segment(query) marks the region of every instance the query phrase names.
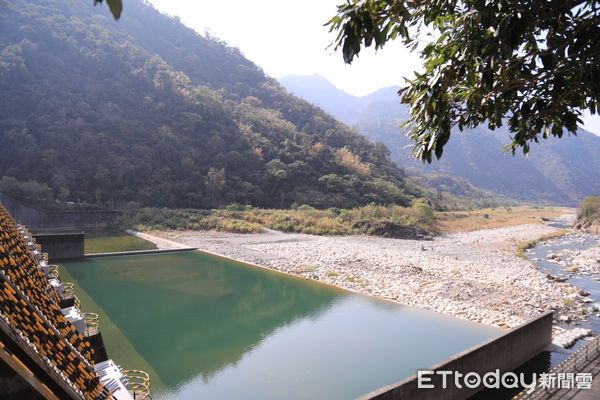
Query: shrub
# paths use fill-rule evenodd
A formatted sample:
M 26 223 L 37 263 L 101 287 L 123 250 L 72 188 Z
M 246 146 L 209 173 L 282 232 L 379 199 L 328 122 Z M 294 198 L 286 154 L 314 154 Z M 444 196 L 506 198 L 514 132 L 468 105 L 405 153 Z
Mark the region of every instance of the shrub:
M 166 230 L 175 229 L 214 230 L 239 233 L 256 233 L 268 228 L 281 231 L 321 235 L 341 235 L 362 234 L 401 238 L 413 238 L 427 236 L 436 232 L 434 210 L 426 203 L 420 202 L 411 207 L 370 205 L 355 209 L 338 209 L 318 210 L 309 205 L 301 205 L 295 210 L 251 209 L 236 205 L 230 205 L 224 210 L 198 210 L 182 209 L 178 210 L 147 208 L 126 212 L 120 220 L 120 228 L 124 229 L 131 228 L 139 230 Z
M 433 222 L 434 216 L 433 214 L 433 210 L 430 205 L 424 202 L 421 201 L 414 203 L 413 207 L 419 220 L 425 223 L 429 223 Z
M 592 222 L 600 219 L 600 196 L 591 196 L 583 199 L 578 211 L 578 219 L 584 222 Z
M 226 211 L 243 211 L 244 209 L 245 208 L 241 205 L 237 203 L 232 203 L 228 205 L 225 208 Z

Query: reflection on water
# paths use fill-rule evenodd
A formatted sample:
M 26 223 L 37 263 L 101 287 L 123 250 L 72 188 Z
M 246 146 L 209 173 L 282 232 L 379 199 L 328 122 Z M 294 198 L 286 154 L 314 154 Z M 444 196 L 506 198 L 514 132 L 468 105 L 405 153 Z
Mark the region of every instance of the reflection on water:
M 155 399 L 231 399 L 243 397 L 247 399 L 350 399 L 401 379 L 498 334 L 500 330 L 421 310 L 376 300 L 315 283 L 252 267 L 196 252 L 92 259 L 64 264 L 72 277 L 95 300 L 105 318 L 110 319 L 149 365 L 161 387 L 155 389 Z M 109 352 L 120 364 L 134 367 L 110 350 L 115 333 L 112 329 L 105 337 Z
M 158 247 L 153 243 L 137 237 L 123 233 L 92 233 L 86 232 L 85 236 L 84 249 L 85 254 L 103 253 L 132 251 L 149 250 L 154 250 Z

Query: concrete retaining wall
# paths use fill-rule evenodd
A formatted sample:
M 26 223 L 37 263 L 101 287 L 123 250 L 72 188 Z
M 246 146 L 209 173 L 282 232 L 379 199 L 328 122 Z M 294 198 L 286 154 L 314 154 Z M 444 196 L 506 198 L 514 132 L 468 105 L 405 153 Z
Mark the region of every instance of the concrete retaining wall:
M 48 253 L 50 261 L 82 258 L 84 255 L 84 235 L 83 231 L 78 233 L 33 233 L 37 243 L 42 246 L 42 252 Z
M 25 225 L 31 230 L 54 230 L 64 228 L 74 228 L 87 231 L 100 231 L 106 229 L 118 218 L 121 212 L 112 210 L 45 210 L 30 206 L 24 205 L 4 195 L 0 194 L 0 201 L 5 207 L 17 222 Z
M 179 252 L 196 251 L 197 248 L 188 247 L 190 248 L 166 249 L 146 250 L 130 251 L 116 252 L 98 253 L 94 253 L 86 254 L 84 258 L 100 258 L 104 257 L 125 256 L 138 255 L 161 254 Z
M 475 372 L 482 376 L 486 373 L 499 369 L 501 373 L 508 372 L 518 367 L 538 354 L 551 343 L 553 316 L 552 312 L 548 312 L 542 315 L 508 331 L 498 338 L 488 340 L 480 345 L 473 347 L 430 368 L 431 371 L 458 371 L 462 373 Z M 442 388 L 442 375 L 427 375 L 432 380 L 427 383 L 434 385 L 433 389 L 418 389 L 417 375 L 414 375 L 395 384 L 381 388 L 358 399 L 358 400 L 462 400 L 471 396 L 481 389 L 456 388 L 453 383 L 454 379 L 449 379 L 449 384 L 446 389 Z

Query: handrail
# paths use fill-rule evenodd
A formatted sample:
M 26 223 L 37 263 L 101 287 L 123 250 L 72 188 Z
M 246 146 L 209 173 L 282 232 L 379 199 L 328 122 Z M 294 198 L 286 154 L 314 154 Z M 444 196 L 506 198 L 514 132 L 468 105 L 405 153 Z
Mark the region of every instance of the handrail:
M 89 336 L 96 334 L 99 330 L 99 318 L 98 314 L 90 312 L 83 312 L 82 315 L 85 321 L 87 326 L 86 331 L 86 335 Z
M 126 384 L 127 388 L 132 395 L 135 400 L 151 400 L 150 389 L 150 379 L 149 374 L 144 371 L 138 370 L 122 370 L 123 374 L 126 378 Z
M 70 297 L 74 296 L 74 284 L 69 282 L 63 282 L 62 285 L 64 297 Z
M 78 295 L 73 295 L 74 301 L 74 305 L 77 309 L 81 310 L 81 303 L 78 297 L 76 296 Z
M 48 268 L 48 276 L 51 280 L 52 278 L 56 279 L 60 279 L 60 275 L 59 266 L 57 265 L 49 265 Z

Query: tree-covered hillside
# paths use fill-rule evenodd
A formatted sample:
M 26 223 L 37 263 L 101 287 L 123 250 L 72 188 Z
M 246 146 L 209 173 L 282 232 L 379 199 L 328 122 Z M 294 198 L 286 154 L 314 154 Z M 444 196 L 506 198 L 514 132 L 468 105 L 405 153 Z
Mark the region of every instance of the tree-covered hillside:
M 183 26 L 176 18 L 166 17 L 143 1 L 130 0 L 121 21 L 115 22 L 106 9 L 94 8 L 91 2 L 74 0 L 0 1 L 0 175 L 14 187 L 20 182 L 47 184 L 50 190 L 35 190 L 62 201 L 95 203 L 115 207 L 134 205 L 177 207 L 214 207 L 235 202 L 266 207 L 283 207 L 303 203 L 319 207 L 350 207 L 372 202 L 407 204 L 422 191 L 405 179 L 403 172 L 391 162 L 386 147 L 375 145 L 310 104 L 291 95 L 235 49 L 213 38 L 206 38 Z
M 328 87 L 323 82 L 324 78 L 304 77 L 291 77 L 280 80 L 289 90 L 316 104 L 357 129 L 361 133 L 374 142 L 382 142 L 390 149 L 392 160 L 409 171 L 425 175 L 423 182 L 437 189 L 441 183 L 444 190 L 460 196 L 462 189 L 472 190 L 462 184 L 454 189 L 448 186 L 459 184 L 455 177 L 462 178 L 475 187 L 515 199 L 537 202 L 549 202 L 576 205 L 584 197 L 600 192 L 600 137 L 580 129 L 577 135 L 560 139 L 551 137 L 538 146 L 533 144 L 528 157 L 519 154 L 513 155 L 504 151 L 504 147 L 510 143 L 510 134 L 506 128 L 500 128 L 494 131 L 481 127 L 460 132 L 455 128 L 451 141 L 446 146 L 443 157 L 428 165 L 410 158 L 412 143 L 404 134 L 400 126 L 409 118 L 409 111 L 406 105 L 402 105 L 397 95 L 398 87 L 383 88 L 371 95 L 360 98 L 354 97 L 338 89 L 329 87 L 325 96 L 319 91 L 308 92 L 298 90 L 298 81 L 309 87 L 318 84 L 322 87 Z M 341 101 L 349 104 L 354 110 L 351 118 L 337 112 L 336 103 Z M 441 180 L 439 174 L 445 175 Z

